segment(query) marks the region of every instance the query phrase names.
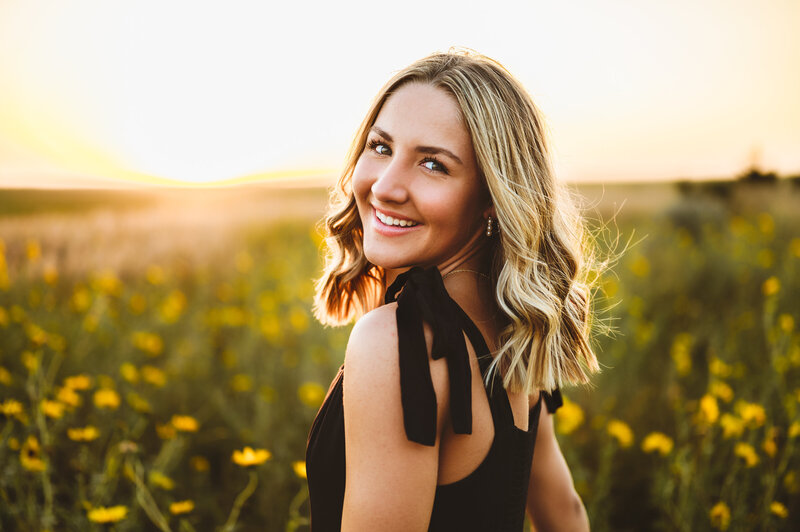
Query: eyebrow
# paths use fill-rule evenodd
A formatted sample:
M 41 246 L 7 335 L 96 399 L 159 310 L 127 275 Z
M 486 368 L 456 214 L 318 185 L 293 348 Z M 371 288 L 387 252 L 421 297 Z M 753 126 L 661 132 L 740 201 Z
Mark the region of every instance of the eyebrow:
M 459 157 L 452 152 L 444 148 L 432 146 L 417 146 L 414 150 L 421 153 L 436 154 L 442 153 L 448 156 L 463 166 L 463 163 Z M 390 142 L 394 142 L 394 139 L 385 131 L 376 126 L 372 126 L 370 130 L 375 132 Z

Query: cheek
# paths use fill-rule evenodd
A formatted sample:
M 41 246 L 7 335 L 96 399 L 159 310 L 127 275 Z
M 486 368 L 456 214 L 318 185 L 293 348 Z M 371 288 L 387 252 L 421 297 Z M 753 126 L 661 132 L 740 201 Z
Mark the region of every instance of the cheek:
M 354 169 L 352 177 L 352 188 L 357 203 L 360 209 L 366 205 L 368 196 L 373 182 L 367 177 L 371 174 L 366 170 L 368 165 L 364 164 L 359 160 Z
M 443 229 L 444 233 L 459 239 L 469 237 L 476 226 L 481 215 L 478 198 L 469 191 L 460 191 L 456 194 L 448 194 L 441 197 L 437 205 L 431 205 L 429 210 Z

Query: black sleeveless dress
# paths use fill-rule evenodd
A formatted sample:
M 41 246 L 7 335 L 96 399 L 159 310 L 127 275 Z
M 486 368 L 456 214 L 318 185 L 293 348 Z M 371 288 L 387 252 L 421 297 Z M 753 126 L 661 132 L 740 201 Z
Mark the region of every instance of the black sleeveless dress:
M 405 432 L 409 440 L 431 446 L 435 445 L 437 408 L 422 323 L 427 322 L 433 330 L 433 346 L 430 355 L 435 359 L 446 356 L 450 383 L 451 419 L 455 433 L 472 434 L 471 389 L 471 374 L 464 332 L 474 348 L 484 377 L 492 358 L 481 331 L 447 293 L 437 267 L 426 269 L 415 267 L 400 275 L 386 292 L 386 303 L 398 300 L 397 315 L 401 393 Z M 543 392 L 529 414 L 529 429 L 525 432 L 514 425 L 512 409 L 499 374 L 494 373 L 493 386 L 486 390 L 492 415 L 495 434 L 490 450 L 480 465 L 464 479 L 437 487 L 428 531 L 461 531 L 522 532 L 524 524 L 527 490 L 542 401 L 551 414 L 564 403 L 557 387 L 552 393 Z M 311 427 L 307 443 L 306 460 L 311 513 L 311 532 L 340 531 L 345 487 L 345 444 L 342 390 L 344 369 L 342 364 Z

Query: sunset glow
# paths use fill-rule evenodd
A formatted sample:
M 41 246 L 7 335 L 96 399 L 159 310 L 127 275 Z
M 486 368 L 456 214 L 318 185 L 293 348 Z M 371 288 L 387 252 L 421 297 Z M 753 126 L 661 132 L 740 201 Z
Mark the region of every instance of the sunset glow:
M 336 175 L 351 138 L 372 97 L 393 72 L 430 52 L 465 45 L 500 61 L 525 84 L 549 121 L 558 175 L 570 181 L 600 181 L 730 177 L 754 162 L 780 174 L 800 173 L 800 34 L 800 3 L 791 1 L 629 2 L 510 2 L 408 2 L 398 6 L 359 1 L 275 6 L 266 2 L 130 2 L 11 0 L 0 3 L 0 186 L 18 186 L 90 176 L 149 183 L 216 183 L 227 180 L 254 181 L 281 175 Z

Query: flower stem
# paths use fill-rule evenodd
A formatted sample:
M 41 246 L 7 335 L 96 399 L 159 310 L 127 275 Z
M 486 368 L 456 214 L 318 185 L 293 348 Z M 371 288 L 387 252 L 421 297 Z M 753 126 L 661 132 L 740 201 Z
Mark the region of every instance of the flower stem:
M 247 500 L 254 492 L 258 483 L 258 477 L 256 471 L 250 471 L 249 476 L 249 482 L 236 498 L 230 514 L 226 522 L 222 528 L 222 532 L 232 532 L 238 520 L 241 509 L 244 504 Z

